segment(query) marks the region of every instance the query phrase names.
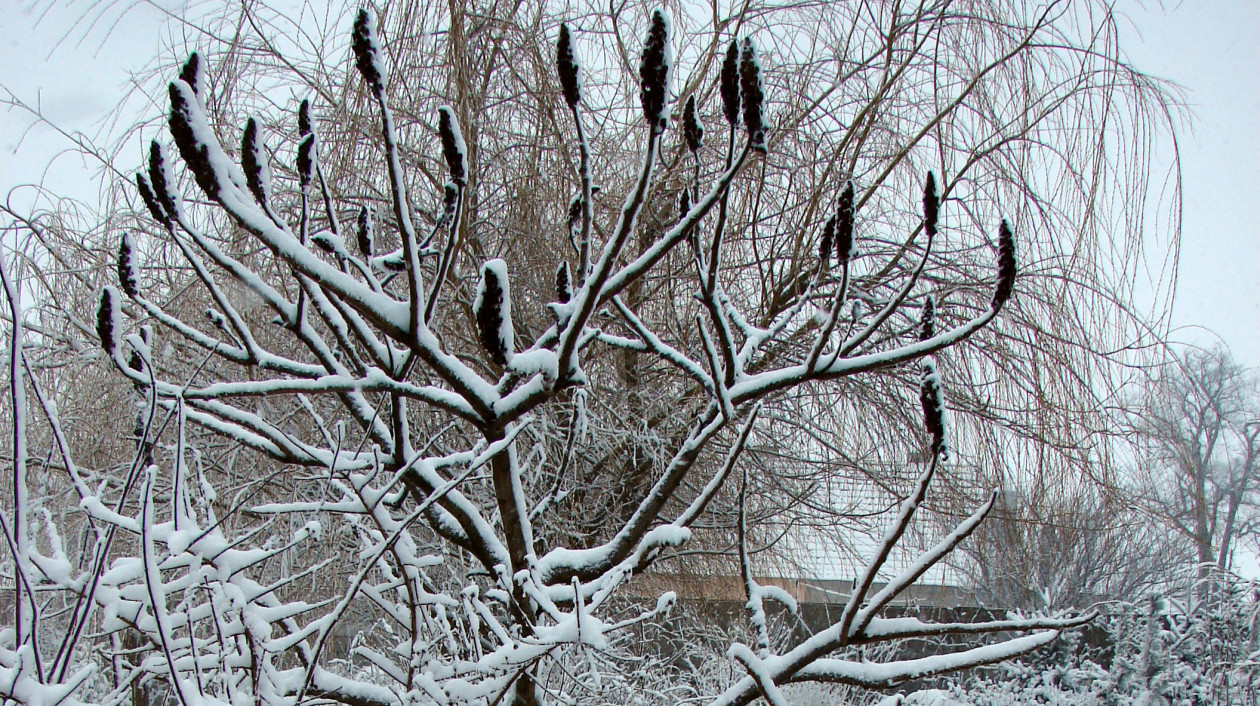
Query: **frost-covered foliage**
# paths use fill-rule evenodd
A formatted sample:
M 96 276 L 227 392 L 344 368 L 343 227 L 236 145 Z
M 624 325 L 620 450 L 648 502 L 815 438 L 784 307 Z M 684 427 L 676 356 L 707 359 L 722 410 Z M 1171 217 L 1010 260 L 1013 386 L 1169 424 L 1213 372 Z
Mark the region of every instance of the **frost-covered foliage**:
M 669 18 L 659 10 L 649 18 L 639 71 L 641 161 L 617 186 L 620 205 L 597 202 L 582 94 L 579 33 L 562 33 L 558 82 L 574 123 L 571 216 L 558 252 L 516 234 L 500 260 L 463 239 L 479 221 L 476 118 L 445 106 L 429 117 L 443 162 L 418 181 L 390 104 L 388 58 L 373 14 L 362 10 L 352 24 L 355 83 L 378 122 L 375 150 L 353 166 L 387 186 L 377 204 L 327 174 L 319 119 L 304 102 L 274 156 L 253 120 L 238 143 L 212 118 L 204 63 L 196 56 L 168 87 L 171 152 L 158 137 L 135 184 L 151 219 L 120 244 L 122 286 L 102 290 L 96 329 L 104 356 L 134 395 L 121 406 L 137 419 L 132 452 L 102 472 L 77 465 L 53 401 L 29 378 L 71 500 L 60 515 L 27 499 L 22 327 L 13 325 L 10 364 L 15 416 L 13 522 L 4 525 L 13 566 L 16 625 L 0 633 L 0 693 L 21 704 L 115 706 L 163 695 L 184 705 L 222 704 L 392 706 L 396 704 L 783 703 L 798 685 L 822 683 L 877 689 L 1011 659 L 1049 645 L 1093 616 L 1067 615 L 942 624 L 886 615 L 884 610 L 975 531 L 995 504 L 991 493 L 928 549 L 892 562 L 947 460 L 946 368 L 935 360 L 992 324 L 1015 293 L 1016 241 L 1006 221 L 997 226 L 996 266 L 979 278 L 938 266 L 940 202 L 934 184 L 908 232 L 876 234 L 862 208 L 891 187 L 847 173 L 827 226 L 809 222 L 797 277 L 759 298 L 756 242 L 730 238 L 737 224 L 759 223 L 760 165 L 775 148 L 770 75 L 749 38 L 734 38 L 718 80 L 729 132 L 724 161 L 705 152 L 698 123 L 681 136 L 671 132 L 675 62 Z M 791 594 L 759 580 L 754 569 L 755 477 L 767 470 L 755 450 L 780 451 L 761 410 L 792 393 L 902 369 L 922 371 L 921 410 L 906 413 L 931 450 L 875 542 L 834 624 L 805 635 L 783 627 L 771 614 L 799 612 Z M 718 679 L 680 667 L 678 655 L 655 649 L 676 599 L 669 590 L 637 591 L 656 566 L 697 546 L 697 534 L 725 527 L 735 535 L 748 632 L 720 646 Z M 890 275 L 862 285 L 853 274 L 855 241 L 874 252 L 895 237 Z M 670 184 L 656 171 L 687 138 L 693 170 L 688 184 Z M 911 659 L 890 649 L 907 640 L 946 638 L 953 647 Z M 524 285 L 514 264 L 538 253 L 549 259 L 541 288 Z M 628 440 L 592 428 L 592 414 L 627 417 L 639 433 Z M 671 188 L 690 192 L 684 212 L 660 220 L 651 207 Z M 149 243 L 180 262 L 176 273 L 144 258 Z M 649 392 L 678 400 L 658 415 L 641 406 Z M 948 237 L 988 245 L 988 237 L 956 229 Z M 699 95 L 691 119 L 714 122 Z M 185 297 L 198 302 L 207 319 L 186 316 Z M 354 252 L 343 227 L 357 215 Z M 635 393 L 614 398 L 614 379 Z
M 1102 704 L 1118 706 L 1154 706 L 1162 704 L 1226 704 L 1251 705 L 1260 703 L 1260 586 L 1227 573 L 1210 571 L 1207 579 L 1184 580 L 1180 595 L 1154 594 L 1136 603 L 1119 603 L 1108 607 L 1094 626 L 1104 634 L 1099 644 L 1089 644 L 1075 633 L 1039 658 L 1007 663 L 983 677 L 953 689 L 952 697 L 960 703 L 978 706 L 1010 706 L 1033 703 L 1067 706 Z

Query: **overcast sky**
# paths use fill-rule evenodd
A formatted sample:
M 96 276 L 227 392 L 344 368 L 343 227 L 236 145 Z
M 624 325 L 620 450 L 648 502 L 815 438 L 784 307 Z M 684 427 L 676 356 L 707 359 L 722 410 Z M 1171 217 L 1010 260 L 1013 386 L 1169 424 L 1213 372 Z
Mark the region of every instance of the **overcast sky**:
M 1206 345 L 1220 337 L 1243 364 L 1260 367 L 1260 222 L 1260 65 L 1260 44 L 1254 37 L 1260 26 L 1260 1 L 1198 0 L 1160 5 L 1157 0 L 1121 0 L 1127 17 L 1123 44 L 1137 68 L 1185 86 L 1196 119 L 1179 134 L 1184 191 L 1184 212 L 1179 285 L 1173 313 L 1174 339 Z M 0 13 L 0 85 L 24 100 L 41 105 L 46 115 L 65 129 L 94 135 L 110 127 L 111 110 L 128 89 L 128 75 L 142 68 L 182 31 L 161 8 L 181 17 L 203 0 L 153 0 L 148 4 L 63 0 L 47 10 L 47 0 L 19 0 L 21 11 Z M 49 158 L 69 144 L 45 126 L 28 131 L 29 117 L 13 111 L 0 114 L 0 194 L 8 193 L 13 186 L 45 180 L 59 192 L 90 198 L 98 167 L 77 157 L 62 156 L 48 169 Z M 102 6 L 108 7 L 95 21 L 96 31 L 86 33 L 76 20 Z M 134 5 L 120 22 L 118 6 Z M 17 204 L 30 199 L 30 191 L 16 194 Z M 115 27 L 107 36 L 102 28 Z
M 1222 338 L 1242 364 L 1260 368 L 1260 193 L 1260 45 L 1255 36 L 1260 27 L 1260 3 L 1253 0 L 1187 0 L 1168 7 L 1130 10 L 1132 22 L 1122 44 L 1138 69 L 1175 81 L 1189 90 L 1188 98 L 1195 116 L 1191 129 L 1183 130 L 1179 137 L 1184 194 L 1183 231 L 1178 289 L 1173 311 L 1174 339 L 1203 345 Z

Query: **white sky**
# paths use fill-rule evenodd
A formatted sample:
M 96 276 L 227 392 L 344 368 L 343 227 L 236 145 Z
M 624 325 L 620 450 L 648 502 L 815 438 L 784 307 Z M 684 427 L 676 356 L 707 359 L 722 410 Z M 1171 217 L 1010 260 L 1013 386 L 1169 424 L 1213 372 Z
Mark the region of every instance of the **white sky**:
M 1129 8 L 1131 23 L 1122 42 L 1134 64 L 1142 71 L 1174 81 L 1190 90 L 1188 98 L 1196 117 L 1190 129 L 1179 134 L 1183 185 L 1184 210 L 1178 289 L 1173 308 L 1174 340 L 1205 345 L 1221 338 L 1241 364 L 1260 368 L 1260 184 L 1260 45 L 1255 36 L 1260 27 L 1260 3 L 1253 0 L 1188 0 L 1147 9 Z
M 67 132 L 98 136 L 109 127 L 110 114 L 128 90 L 128 77 L 152 58 L 159 45 L 157 28 L 163 26 L 163 14 L 149 6 L 135 8 L 105 37 L 103 29 L 118 20 L 118 12 L 104 16 L 107 23 L 88 31 L 95 12 L 91 0 L 52 3 L 45 0 L 17 0 L 18 9 L 0 13 L 0 100 L 11 95 L 41 110 L 47 119 Z M 0 106 L 0 195 L 7 195 L 13 204 L 29 204 L 34 194 L 28 189 L 11 190 L 18 186 L 41 183 L 54 192 L 89 200 L 97 191 L 94 184 L 101 165 L 63 152 L 74 145 L 45 125 L 34 125 L 30 114 L 17 108 L 6 112 Z M 183 3 L 168 0 L 167 5 L 173 8 Z M 133 161 L 139 164 L 138 150 Z

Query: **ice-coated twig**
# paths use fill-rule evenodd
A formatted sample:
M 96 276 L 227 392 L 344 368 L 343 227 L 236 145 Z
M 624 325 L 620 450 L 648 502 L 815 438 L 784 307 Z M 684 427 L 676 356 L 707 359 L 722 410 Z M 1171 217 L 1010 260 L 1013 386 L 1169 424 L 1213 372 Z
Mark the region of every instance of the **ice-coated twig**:
M 689 527 L 704 511 L 711 500 L 722 487 L 742 455 L 762 407 L 760 402 L 750 408 L 734 442 L 728 452 L 721 468 L 705 486 L 684 512 L 675 519 L 673 524 L 682 527 Z
M 886 322 L 900 307 L 919 280 L 930 257 L 937 230 L 935 225 L 939 206 L 936 201 L 934 176 L 930 171 L 926 181 L 924 203 L 925 217 L 924 224 L 931 223 L 931 228 L 926 229 L 927 239 L 921 259 L 897 293 L 863 329 L 843 343 L 838 350 L 838 356 L 846 356 L 855 350 Z
M 702 320 L 697 314 L 696 323 L 700 335 L 706 362 L 708 366 L 711 383 L 707 386 L 713 394 L 725 419 L 733 419 L 735 415 L 724 379 L 721 363 L 713 340 Z
M 504 367 L 510 363 L 514 353 L 514 329 L 512 320 L 510 288 L 506 263 L 499 258 L 485 263 L 482 267 L 481 277 L 474 296 L 473 311 L 478 327 L 478 334 L 484 348 L 497 365 Z
M 376 550 L 374 557 L 364 563 L 363 568 L 352 583 L 349 591 L 344 595 L 334 611 L 321 620 L 322 626 L 313 650 L 310 665 L 307 669 L 302 688 L 298 693 L 297 703 L 302 703 L 302 697 L 310 687 L 316 662 L 332 628 L 347 608 L 381 555 L 393 548 L 394 544 L 400 540 L 412 522 L 423 514 L 427 508 L 447 495 L 492 457 L 503 451 L 502 447 L 489 449 L 483 460 L 472 463 L 461 474 L 433 492 L 402 521 L 398 522 L 387 539 Z M 504 446 L 510 444 L 511 438 L 505 439 Z
M 448 228 L 448 242 L 442 253 L 432 287 L 428 297 L 423 322 L 427 325 L 432 321 L 441 292 L 456 254 L 461 234 L 462 206 L 466 181 L 466 170 L 467 150 L 458 121 L 452 108 L 442 105 L 439 109 L 439 132 L 445 158 L 455 189 L 451 197 L 453 209 Z
M 27 479 L 27 406 L 24 377 L 24 351 L 23 317 L 20 296 L 20 283 L 12 280 L 4 256 L 0 252 L 0 281 L 5 291 L 11 321 L 9 356 L 9 396 L 12 405 L 13 419 L 12 445 L 13 461 L 12 485 L 13 523 L 11 529 L 5 524 L 4 531 L 18 577 L 14 592 L 14 646 L 20 646 L 29 643 L 38 680 L 42 682 L 44 673 L 39 641 L 40 607 L 32 580 L 38 573 L 31 560 L 34 549 L 30 542 L 28 514 L 32 508 Z
M 614 304 L 629 326 L 641 340 L 647 350 L 652 350 L 664 360 L 673 365 L 707 388 L 711 388 L 713 381 L 712 377 L 702 368 L 680 351 L 661 340 L 618 296 L 613 298 Z M 716 394 L 715 388 L 710 391 Z
M 986 502 L 936 545 L 921 555 L 906 569 L 893 579 L 870 600 L 869 604 L 856 614 L 849 632 L 850 636 L 861 633 L 878 612 L 898 595 L 919 579 L 924 573 L 941 560 L 977 528 L 992 508 L 998 496 L 995 490 Z
M 590 153 L 579 109 L 582 97 L 583 74 L 571 33 L 566 24 L 562 23 L 557 42 L 557 69 L 564 97 L 574 123 L 578 142 L 580 191 L 577 200 L 577 245 L 579 257 L 579 269 L 577 275 L 577 285 L 581 286 L 589 275 L 592 222 L 592 187 L 590 169 Z M 571 224 L 571 233 L 575 230 Z
M 849 628 L 862 605 L 875 578 L 890 554 L 908 528 L 915 512 L 926 496 L 926 493 L 937 468 L 939 456 L 934 455 L 927 468 L 920 476 L 913 491 L 901 504 L 898 514 L 886 531 L 871 560 L 867 563 L 860 576 L 855 582 L 853 590 L 843 609 L 839 623 L 841 635 L 846 639 L 850 632 Z
M 359 71 L 373 93 L 381 118 L 382 137 L 385 145 L 393 208 L 400 232 L 407 273 L 411 332 L 417 333 L 422 323 L 423 286 L 421 280 L 415 228 L 411 219 L 405 176 L 398 151 L 398 142 L 392 114 L 388 106 L 385 93 L 385 71 L 381 55 L 375 15 L 365 9 L 361 9 L 355 19 L 352 45 Z
M 738 499 L 737 532 L 737 542 L 739 562 L 746 601 L 745 607 L 749 613 L 749 618 L 756 639 L 755 650 L 759 659 L 769 656 L 770 644 L 767 619 L 761 588 L 753 576 L 747 545 L 747 497 L 748 475 L 745 466 L 742 476 Z M 766 693 L 767 700 L 771 698 L 770 694 Z M 750 666 L 749 671 L 754 672 Z
M 747 647 L 741 644 L 734 644 L 727 653 L 743 666 L 755 683 L 758 690 L 770 706 L 789 706 L 789 703 L 779 687 L 774 683 L 774 679 L 765 666 L 764 658 L 752 653 Z

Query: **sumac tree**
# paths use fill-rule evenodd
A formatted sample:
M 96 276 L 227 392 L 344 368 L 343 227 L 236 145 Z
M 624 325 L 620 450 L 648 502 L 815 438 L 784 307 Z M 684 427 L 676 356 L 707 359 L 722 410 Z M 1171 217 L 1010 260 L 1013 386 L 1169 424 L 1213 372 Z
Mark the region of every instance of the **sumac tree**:
M 896 571 L 889 562 L 950 455 L 944 378 L 935 358 L 993 323 L 1019 293 L 1016 230 L 1003 220 L 986 235 L 945 228 L 947 210 L 935 177 L 924 172 L 920 216 L 891 252 L 883 277 L 860 279 L 853 274 L 856 250 L 882 251 L 863 224 L 891 186 L 855 176 L 825 199 L 797 239 L 808 244 L 778 264 L 761 260 L 757 235 L 764 170 L 779 129 L 766 113 L 774 89 L 751 38 L 733 36 L 710 73 L 718 98 L 677 77 L 670 21 L 664 11 L 650 14 L 634 69 L 640 106 L 637 162 L 626 179 L 595 174 L 580 31 L 558 30 L 555 117 L 571 121 L 575 160 L 561 233 L 503 231 L 503 258 L 483 257 L 469 230 L 495 227 L 472 197 L 482 183 L 465 114 L 445 105 L 429 116 L 444 176 L 432 193 L 412 193 L 411 166 L 389 98 L 390 65 L 374 15 L 362 10 L 353 21 L 351 47 L 378 146 L 353 167 L 383 183 L 384 203 L 341 188 L 326 162 L 318 100 L 303 102 L 283 134 L 246 121 L 239 140 L 209 116 L 211 78 L 196 54 L 167 89 L 169 139 L 156 139 L 133 183 L 150 219 L 143 232 L 118 236 L 118 283 L 101 292 L 95 325 L 104 353 L 136 392 L 135 457 L 111 483 L 82 474 L 60 432 L 56 407 L 34 387 L 85 519 L 82 560 L 71 560 L 57 541 L 22 542 L 34 522 L 55 536 L 57 521 L 33 517 L 19 495 L 12 527 L 17 625 L 0 650 L 0 689 L 16 701 L 122 703 L 137 685 L 163 683 L 180 703 L 521 704 L 676 698 L 651 681 L 652 658 L 629 630 L 661 619 L 674 597 L 638 602 L 626 586 L 718 525 L 733 530 L 753 638 L 726 653 L 745 675 L 701 698 L 715 704 L 784 703 L 783 685 L 816 680 L 876 688 L 1003 660 L 1045 645 L 1090 616 L 936 624 L 881 612 L 974 531 L 994 504 L 992 494 L 938 541 Z M 894 369 L 917 380 L 922 467 L 872 550 L 836 623 L 803 639 L 774 633 L 765 602 L 797 610 L 791 596 L 758 582 L 751 563 L 749 482 L 764 468 L 750 448 L 776 449 L 758 414 L 777 399 Z M 865 662 L 860 649 L 910 638 L 972 636 L 983 643 L 927 658 Z M 933 254 L 947 238 L 990 254 L 992 266 L 980 279 L 933 271 Z M 229 471 L 187 442 L 192 428 L 208 431 L 258 476 L 230 489 L 220 483 Z M 550 257 L 545 278 L 514 271 L 517 253 Z M 591 421 L 612 416 L 643 432 L 633 438 L 604 434 Z M 21 328 L 15 324 L 11 380 L 22 389 Z M 178 273 L 145 253 L 178 252 Z M 681 159 L 687 178 L 664 181 L 658 175 Z M 675 89 L 691 90 L 675 131 Z M 91 664 L 110 668 L 113 682 L 91 681 Z M 790 275 L 766 282 L 766 268 Z

